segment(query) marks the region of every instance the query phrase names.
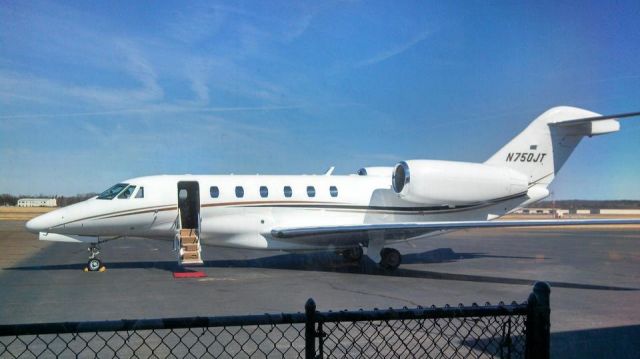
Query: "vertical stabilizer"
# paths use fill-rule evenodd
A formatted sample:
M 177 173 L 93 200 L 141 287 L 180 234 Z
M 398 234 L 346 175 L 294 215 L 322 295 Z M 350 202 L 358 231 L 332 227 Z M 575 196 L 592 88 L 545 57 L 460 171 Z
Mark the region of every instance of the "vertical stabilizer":
M 530 187 L 536 185 L 548 186 L 583 137 L 597 135 L 619 131 L 619 123 L 614 119 L 604 119 L 589 121 L 590 118 L 599 118 L 599 114 L 579 108 L 564 106 L 549 109 L 537 118 L 524 130 L 484 163 L 489 165 L 512 168 L 528 176 Z M 585 121 L 574 121 L 577 119 L 585 119 Z

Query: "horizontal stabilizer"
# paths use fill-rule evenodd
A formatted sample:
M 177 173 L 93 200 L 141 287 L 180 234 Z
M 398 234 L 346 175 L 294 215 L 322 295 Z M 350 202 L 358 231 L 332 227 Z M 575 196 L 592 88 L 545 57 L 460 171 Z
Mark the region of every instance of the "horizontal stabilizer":
M 634 117 L 640 117 L 640 112 L 630 112 L 632 113 L 627 113 L 612 115 L 597 116 L 582 118 L 566 120 L 555 122 L 551 122 L 550 125 L 559 126 L 569 126 L 590 123 L 594 121 L 599 121 L 613 119 L 620 119 Z

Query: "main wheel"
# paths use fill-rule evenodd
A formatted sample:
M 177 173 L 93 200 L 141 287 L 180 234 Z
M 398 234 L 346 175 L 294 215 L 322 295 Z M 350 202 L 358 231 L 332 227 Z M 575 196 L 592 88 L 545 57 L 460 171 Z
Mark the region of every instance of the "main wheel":
M 102 264 L 100 260 L 96 258 L 94 258 L 89 260 L 87 266 L 89 271 L 97 271 L 101 268 Z
M 343 251 L 343 255 L 347 260 L 356 262 L 361 260 L 363 255 L 363 251 L 362 247 L 358 246 L 359 247 L 354 247 Z
M 385 269 L 394 270 L 398 268 L 401 263 L 401 255 L 399 251 L 393 248 L 383 248 L 380 253 L 381 259 L 380 266 Z

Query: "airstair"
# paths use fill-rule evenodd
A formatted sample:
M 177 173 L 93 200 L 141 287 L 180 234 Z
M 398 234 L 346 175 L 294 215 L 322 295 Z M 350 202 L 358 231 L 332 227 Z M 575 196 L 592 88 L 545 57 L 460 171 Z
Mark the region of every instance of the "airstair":
M 199 228 L 186 228 L 182 228 L 182 223 L 179 214 L 178 216 L 178 222 L 176 227 L 175 244 L 174 248 L 178 250 L 179 257 L 178 259 L 180 265 L 198 265 L 203 264 L 201 255 L 200 232 Z M 200 223 L 200 218 L 198 218 L 198 227 Z
M 201 257 L 201 248 L 198 233 L 196 229 L 180 229 L 179 234 L 180 248 L 179 252 L 181 265 L 186 265 L 203 264 Z

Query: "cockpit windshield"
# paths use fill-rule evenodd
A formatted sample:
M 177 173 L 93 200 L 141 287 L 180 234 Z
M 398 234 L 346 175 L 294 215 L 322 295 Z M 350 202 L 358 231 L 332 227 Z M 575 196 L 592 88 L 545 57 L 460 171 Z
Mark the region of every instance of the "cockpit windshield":
M 97 198 L 97 199 L 101 199 L 110 200 L 114 198 L 124 189 L 129 185 L 126 183 L 120 183 L 111 187 L 105 191 L 100 194 Z
M 133 193 L 134 193 L 136 186 L 134 185 L 130 185 L 123 191 L 121 193 L 118 197 L 120 199 L 126 199 L 130 198 Z

